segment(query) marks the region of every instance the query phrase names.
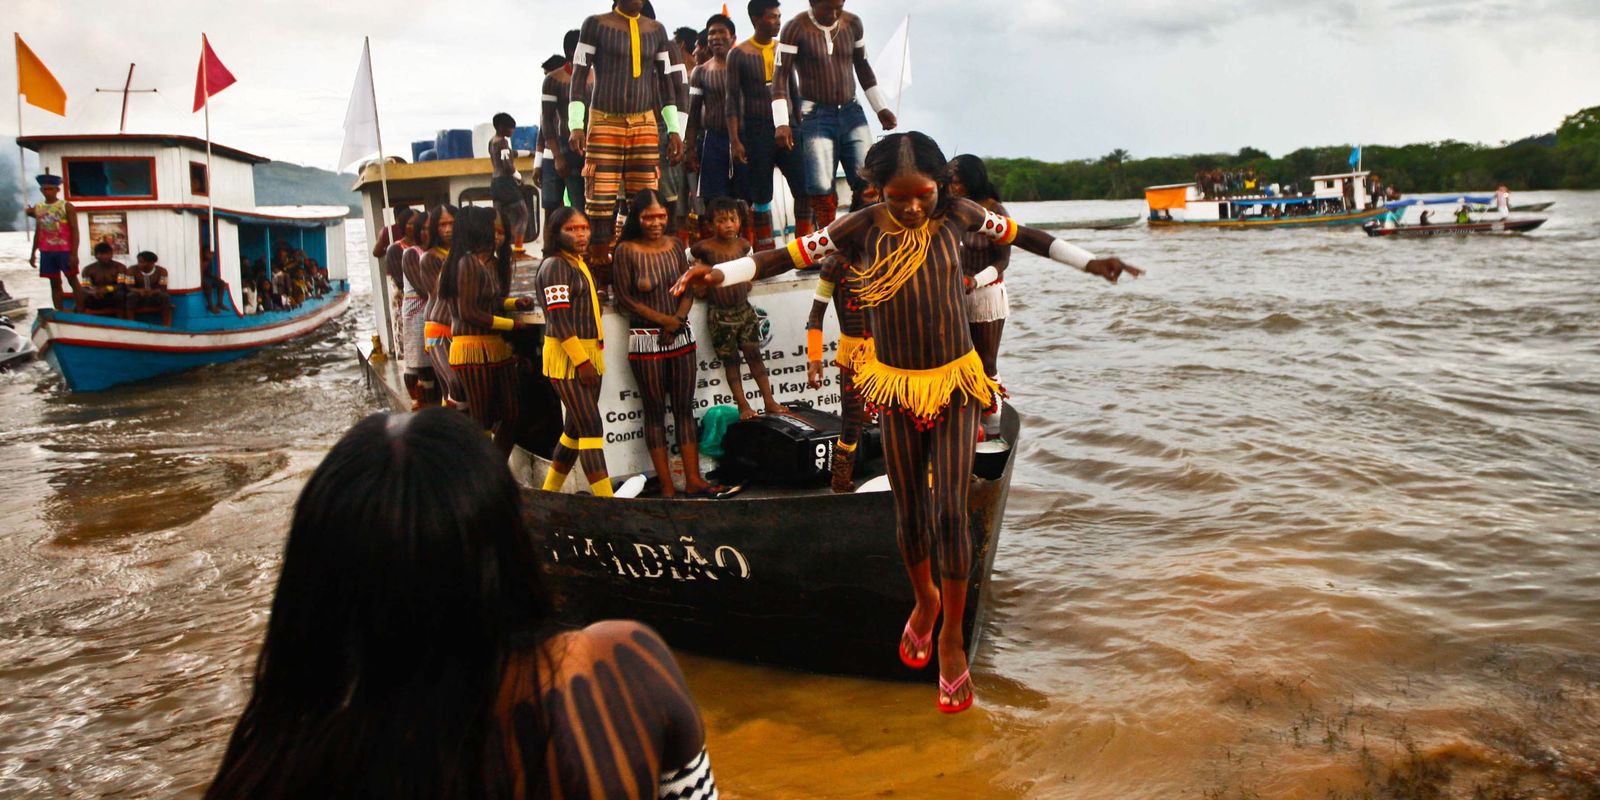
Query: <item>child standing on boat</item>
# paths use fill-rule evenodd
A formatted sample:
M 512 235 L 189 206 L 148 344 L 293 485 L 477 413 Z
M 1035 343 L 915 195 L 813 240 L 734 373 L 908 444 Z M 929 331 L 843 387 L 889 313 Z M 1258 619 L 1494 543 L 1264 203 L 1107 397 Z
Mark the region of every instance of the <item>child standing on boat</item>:
M 29 265 L 38 268 L 40 277 L 51 280 L 52 306 L 58 310 L 64 308 L 64 296 L 61 281 L 64 276 L 75 296 L 81 296 L 82 291 L 79 283 L 77 249 L 79 238 L 76 210 L 71 204 L 59 198 L 62 181 L 60 176 L 45 174 L 35 176 L 45 200 L 29 209 L 29 215 L 33 217 L 36 225 Z
M 724 366 L 728 389 L 732 394 L 741 419 L 751 419 L 757 415 L 746 398 L 742 382 L 741 355 L 748 364 L 761 396 L 765 414 L 787 414 L 787 409 L 775 400 L 761 353 L 762 341 L 759 316 L 749 301 L 750 285 L 746 283 L 728 287 L 715 287 L 704 292 L 711 302 L 708 314 L 714 350 Z M 712 265 L 724 263 L 746 256 L 751 252 L 751 245 L 739 235 L 743 216 L 740 201 L 722 195 L 712 200 L 708 208 L 716 235 L 696 243 L 690 253 L 697 261 Z
M 511 235 L 513 258 L 520 258 L 525 255 L 524 242 L 531 215 L 521 192 L 521 174 L 515 169 L 515 158 L 533 155 L 531 151 L 517 150 L 512 147 L 511 137 L 516 127 L 515 119 L 504 111 L 494 115 L 492 122 L 497 133 L 488 144 L 492 172 L 491 191 L 496 212 Z

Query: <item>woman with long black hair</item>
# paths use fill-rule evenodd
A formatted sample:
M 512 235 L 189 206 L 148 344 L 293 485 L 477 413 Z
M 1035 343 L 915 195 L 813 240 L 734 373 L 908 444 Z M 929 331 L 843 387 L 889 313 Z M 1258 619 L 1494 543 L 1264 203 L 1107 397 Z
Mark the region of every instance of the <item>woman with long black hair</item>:
M 594 496 L 613 496 L 604 454 L 604 428 L 599 406 L 600 390 L 605 369 L 603 320 L 597 284 L 582 255 L 587 252 L 592 229 L 587 217 L 575 207 L 561 207 L 551 213 L 545 229 L 544 258 L 536 278 L 544 309 L 545 323 L 542 370 L 560 399 L 564 412 L 563 428 L 542 489 L 559 492 L 573 466 L 581 461 Z
M 1011 256 L 1011 246 L 999 244 L 979 232 L 968 232 L 962 237 L 960 253 L 967 286 L 966 306 L 971 337 L 988 377 L 1002 388 L 992 408 L 986 411 L 982 421 L 987 434 L 997 434 L 999 429 L 999 412 L 1004 392 L 998 373 L 997 359 L 1005 322 L 1009 314 L 1009 300 L 1003 278 Z M 981 158 L 968 154 L 955 156 L 949 165 L 949 192 L 953 197 L 969 199 L 991 212 L 1003 217 L 1009 216 Z
M 432 402 L 465 403 L 465 395 L 449 365 L 449 353 L 452 318 L 449 304 L 439 293 L 439 277 L 447 260 L 454 235 L 455 219 L 459 211 L 454 205 L 442 204 L 428 212 L 426 230 L 427 249 L 419 260 L 419 291 L 425 291 L 428 298 L 423 310 L 424 326 L 424 348 L 437 385 L 437 395 Z
M 452 320 L 449 365 L 465 391 L 469 413 L 493 438 L 503 453 L 509 456 L 518 430 L 519 404 L 517 394 L 518 381 L 515 357 L 511 345 L 501 333 L 522 329 L 524 322 L 500 313 L 533 308 L 533 298 L 509 298 L 511 272 L 510 245 L 495 211 L 486 208 L 463 207 L 456 219 L 453 244 L 439 280 L 441 297 L 450 305 Z
M 710 485 L 699 472 L 697 432 L 693 406 L 697 375 L 696 341 L 688 319 L 694 298 L 691 294 L 673 295 L 674 285 L 689 267 L 685 252 L 676 239 L 666 235 L 670 211 L 658 190 L 648 189 L 637 192 L 614 254 L 612 268 L 614 296 L 620 308 L 627 312 L 629 323 L 628 360 L 643 400 L 645 441 L 664 496 L 675 496 L 667 445 L 665 414 L 670 401 L 674 418 L 676 440 L 683 457 L 686 496 L 714 496 L 725 490 Z
M 684 787 L 714 788 L 700 715 L 671 654 L 655 632 L 638 623 L 608 620 L 577 631 L 558 625 L 523 515 L 520 491 L 504 461 L 471 422 L 454 412 L 431 408 L 415 414 L 369 416 L 336 443 L 308 481 L 296 505 L 250 699 L 236 724 L 207 798 L 321 798 L 689 797 Z
M 975 231 L 1002 245 L 1013 245 L 1112 281 L 1142 272 L 1116 258 L 1102 258 L 949 194 L 947 161 L 935 142 L 922 133 L 889 134 L 869 151 L 862 171 L 868 183 L 882 188 L 883 203 L 840 218 L 826 229 L 792 242 L 785 250 L 769 251 L 715 267 L 695 265 L 674 290 L 741 282 L 807 266 L 842 249 L 863 254 L 850 273 L 856 302 L 866 309 L 875 353 L 857 368 L 856 383 L 870 411 L 878 410 L 896 509 L 897 537 L 917 601 L 899 643 L 900 659 L 913 668 L 925 667 L 934 655 L 930 644 L 941 609 L 944 621 L 938 644 L 940 687 L 936 706 L 947 714 L 965 710 L 974 702 L 962 625 L 972 557 L 967 507 L 979 413 L 992 402 L 997 389 L 973 347 L 967 322 L 960 251 L 962 235 Z M 932 577 L 932 554 L 937 544 L 940 583 Z

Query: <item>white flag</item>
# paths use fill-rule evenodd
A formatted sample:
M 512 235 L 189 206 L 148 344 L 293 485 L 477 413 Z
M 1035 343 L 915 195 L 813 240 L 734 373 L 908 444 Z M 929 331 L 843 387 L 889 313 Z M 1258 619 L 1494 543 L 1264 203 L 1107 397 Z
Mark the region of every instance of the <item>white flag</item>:
M 382 152 L 371 67 L 369 43 L 364 40 L 363 53 L 347 108 L 344 124 L 344 139 L 337 170 L 342 171 L 353 165 Z
M 911 18 L 907 15 L 873 63 L 873 67 L 879 81 L 879 85 L 887 97 L 898 98 L 903 89 L 912 85 L 911 63 L 909 53 L 909 23 Z

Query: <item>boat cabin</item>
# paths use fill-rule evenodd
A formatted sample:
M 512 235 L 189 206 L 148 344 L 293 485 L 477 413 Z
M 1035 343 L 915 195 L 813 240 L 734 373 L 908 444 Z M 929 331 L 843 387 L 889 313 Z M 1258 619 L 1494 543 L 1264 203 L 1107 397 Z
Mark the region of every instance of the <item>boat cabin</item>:
M 209 170 L 206 141 L 182 135 L 122 134 L 24 136 L 18 143 L 38 153 L 43 170 L 63 177 L 62 198 L 76 207 L 80 265 L 93 261 L 93 247 L 100 242 L 110 243 L 116 260 L 131 265 L 137 253 L 147 250 L 158 254 L 160 264 L 168 270 L 175 319 L 205 315 L 202 287 L 202 252 L 211 246 L 205 220 L 213 207 L 216 216 L 220 273 L 237 315 L 245 308 L 242 261 L 264 263 L 270 279 L 274 249 L 283 242 L 327 269 L 330 283 L 342 290 L 347 289 L 343 218 L 349 211 L 343 207 L 256 207 L 253 167 L 270 159 L 212 142 Z
M 1319 201 L 1337 201 L 1343 203 L 1347 210 L 1365 210 L 1377 207 L 1374 203 L 1369 188 L 1371 171 L 1360 171 L 1339 174 L 1312 176 L 1312 196 Z

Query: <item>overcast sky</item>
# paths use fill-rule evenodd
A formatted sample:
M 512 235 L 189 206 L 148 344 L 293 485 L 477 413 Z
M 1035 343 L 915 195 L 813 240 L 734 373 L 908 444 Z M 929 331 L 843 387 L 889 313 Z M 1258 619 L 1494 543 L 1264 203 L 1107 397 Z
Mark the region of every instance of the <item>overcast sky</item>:
M 846 7 L 864 18 L 870 53 L 876 55 L 905 14 L 912 14 L 913 85 L 904 96 L 903 126 L 932 133 L 949 151 L 1058 160 L 1096 157 L 1120 146 L 1140 156 L 1235 150 L 1248 144 L 1278 155 L 1302 146 L 1361 142 L 1399 144 L 1448 138 L 1492 143 L 1552 131 L 1567 113 L 1600 103 L 1600 0 L 1523 0 L 1513 3 L 1430 0 L 1123 0 L 849 0 Z M 344 113 L 364 35 L 370 36 L 386 151 L 409 156 L 409 142 L 445 127 L 470 127 L 505 109 L 526 123 L 536 118 L 541 64 L 585 14 L 610 9 L 607 0 L 490 0 L 410 3 L 361 0 L 265 0 L 245 5 L 202 0 L 74 0 L 50 4 L 2 0 L 12 25 L 61 80 L 70 95 L 67 120 L 27 106 L 23 112 L 26 133 L 116 132 L 120 97 L 93 89 L 122 87 L 130 60 L 138 63 L 133 88 L 159 88 L 160 94 L 132 97 L 128 131 L 203 134 L 201 115 L 190 113 L 202 30 L 239 82 L 214 99 L 211 112 L 214 140 L 269 157 L 332 169 L 340 151 Z M 670 27 L 700 26 L 721 1 L 655 0 L 660 19 Z M 0 58 L 0 85 L 15 86 L 15 61 Z M 743 39 L 750 33 L 742 1 L 729 2 Z M 787 0 L 785 18 L 806 8 L 804 0 Z

